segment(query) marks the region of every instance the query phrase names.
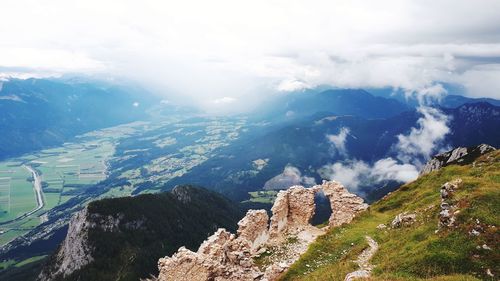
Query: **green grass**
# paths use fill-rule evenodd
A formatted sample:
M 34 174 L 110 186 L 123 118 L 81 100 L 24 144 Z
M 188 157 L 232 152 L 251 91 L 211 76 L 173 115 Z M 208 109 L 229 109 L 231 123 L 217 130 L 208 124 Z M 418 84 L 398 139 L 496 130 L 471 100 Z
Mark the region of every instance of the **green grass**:
M 483 156 L 476 166 L 450 166 L 422 177 L 415 181 L 406 185 L 372 205 L 368 210 L 356 218 L 351 224 L 333 229 L 313 243 L 305 254 L 290 269 L 281 279 L 286 280 L 343 280 L 347 273 L 357 269 L 357 265 L 353 262 L 367 245 L 364 236 L 369 235 L 379 243 L 379 249 L 371 261 L 375 266 L 371 280 L 493 280 L 486 275 L 486 268 L 490 269 L 497 277 L 500 272 L 500 251 L 499 246 L 500 236 L 498 232 L 500 205 L 500 185 L 497 180 L 500 175 L 500 152 L 492 152 L 494 161 L 489 161 Z M 460 209 L 457 220 L 456 228 L 436 233 L 440 200 L 439 193 L 441 184 L 460 177 L 463 182 L 455 193 L 453 199 Z M 389 226 L 392 220 L 396 215 L 405 211 L 417 213 L 417 222 L 407 228 L 378 230 L 376 226 L 383 223 Z M 468 233 L 476 224 L 476 218 L 483 229 L 479 236 L 473 236 Z M 477 249 L 484 244 L 488 245 L 492 250 Z

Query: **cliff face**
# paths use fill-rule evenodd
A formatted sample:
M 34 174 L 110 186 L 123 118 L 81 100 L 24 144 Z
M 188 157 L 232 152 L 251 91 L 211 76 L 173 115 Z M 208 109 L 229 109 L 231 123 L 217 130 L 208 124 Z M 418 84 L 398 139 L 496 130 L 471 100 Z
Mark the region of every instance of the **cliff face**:
M 56 253 L 49 260 L 38 277 L 39 281 L 60 280 L 137 280 L 155 274 L 157 261 L 160 257 L 171 254 L 182 245 L 192 249 L 196 247 L 212 232 L 221 227 L 235 230 L 237 221 L 242 214 L 238 207 L 220 195 L 203 189 L 189 186 L 180 186 L 168 193 L 142 195 L 134 197 L 119 198 L 94 201 L 72 218 L 69 227 L 67 236 Z
M 52 280 L 58 276 L 66 277 L 66 276 L 88 264 L 93 260 L 88 241 L 88 234 L 89 228 L 95 226 L 95 224 L 91 223 L 87 220 L 88 212 L 87 207 L 74 215 L 69 223 L 68 234 L 66 238 L 54 258 L 52 266 L 44 268 L 38 278 L 41 281 Z
M 321 184 L 308 189 L 301 186 L 294 186 L 284 191 L 280 191 L 272 208 L 272 216 L 268 224 L 269 218 L 265 210 L 250 210 L 238 224 L 237 234 L 233 234 L 223 229 L 219 229 L 200 246 L 197 253 L 182 247 L 173 256 L 160 259 L 158 264 L 160 273 L 157 279 L 161 281 L 174 280 L 275 280 L 307 250 L 308 245 L 320 235 L 325 233 L 327 227 L 322 229 L 312 226 L 310 222 L 315 212 L 314 195 L 321 190 L 329 198 L 333 211 L 329 223 L 329 227 L 335 227 L 351 221 L 356 214 L 368 207 L 361 198 L 348 192 L 343 186 L 336 182 L 325 182 Z

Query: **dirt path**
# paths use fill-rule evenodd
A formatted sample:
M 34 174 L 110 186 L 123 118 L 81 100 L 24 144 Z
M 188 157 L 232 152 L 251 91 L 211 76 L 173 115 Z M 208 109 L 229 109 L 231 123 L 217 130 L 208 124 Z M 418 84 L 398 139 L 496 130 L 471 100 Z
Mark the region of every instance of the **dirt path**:
M 369 263 L 370 258 L 371 259 L 378 249 L 378 243 L 370 237 L 366 235 L 366 239 L 369 245 L 369 247 L 363 250 L 363 252 L 359 255 L 357 260 L 355 261 L 358 265 L 360 269 L 356 271 L 348 273 L 343 281 L 349 281 L 354 280 L 358 278 L 366 278 L 370 277 L 372 269 L 373 269 L 373 265 Z

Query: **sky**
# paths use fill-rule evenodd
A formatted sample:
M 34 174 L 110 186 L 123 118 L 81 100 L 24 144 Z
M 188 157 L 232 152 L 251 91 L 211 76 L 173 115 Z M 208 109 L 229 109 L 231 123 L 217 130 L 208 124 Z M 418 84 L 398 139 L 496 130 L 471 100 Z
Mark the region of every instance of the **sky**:
M 392 87 L 417 96 L 440 95 L 445 93 L 442 83 L 462 85 L 467 96 L 500 98 L 500 0 L 377 0 L 282 1 L 270 0 L 237 1 L 233 0 L 192 1 L 104 0 L 1 0 L 0 5 L 0 76 L 31 77 L 58 76 L 68 74 L 82 74 L 108 79 L 129 79 L 143 84 L 158 94 L 176 98 L 215 110 L 249 108 L 268 96 L 325 85 L 343 88 L 373 88 Z

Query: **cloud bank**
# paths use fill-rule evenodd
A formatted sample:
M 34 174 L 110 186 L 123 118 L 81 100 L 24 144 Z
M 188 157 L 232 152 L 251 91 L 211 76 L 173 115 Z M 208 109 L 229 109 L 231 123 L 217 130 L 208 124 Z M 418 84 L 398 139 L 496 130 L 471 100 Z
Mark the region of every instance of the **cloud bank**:
M 495 0 L 445 0 L 441 1 L 421 0 L 389 0 L 373 1 L 349 0 L 307 1 L 303 0 L 253 1 L 216 0 L 212 1 L 151 1 L 125 0 L 120 2 L 91 0 L 71 1 L 6 0 L 1 3 L 0 32 L 0 75 L 37 76 L 83 73 L 100 77 L 125 77 L 139 81 L 156 92 L 208 108 L 224 106 L 238 110 L 251 107 L 271 93 L 282 91 L 293 91 L 323 85 L 352 88 L 367 87 L 394 87 L 409 93 L 417 93 L 440 82 L 457 83 L 464 86 L 468 95 L 499 97 L 500 87 L 498 80 L 500 65 L 500 2 Z M 230 103 L 217 103 L 225 97 L 235 99 Z

